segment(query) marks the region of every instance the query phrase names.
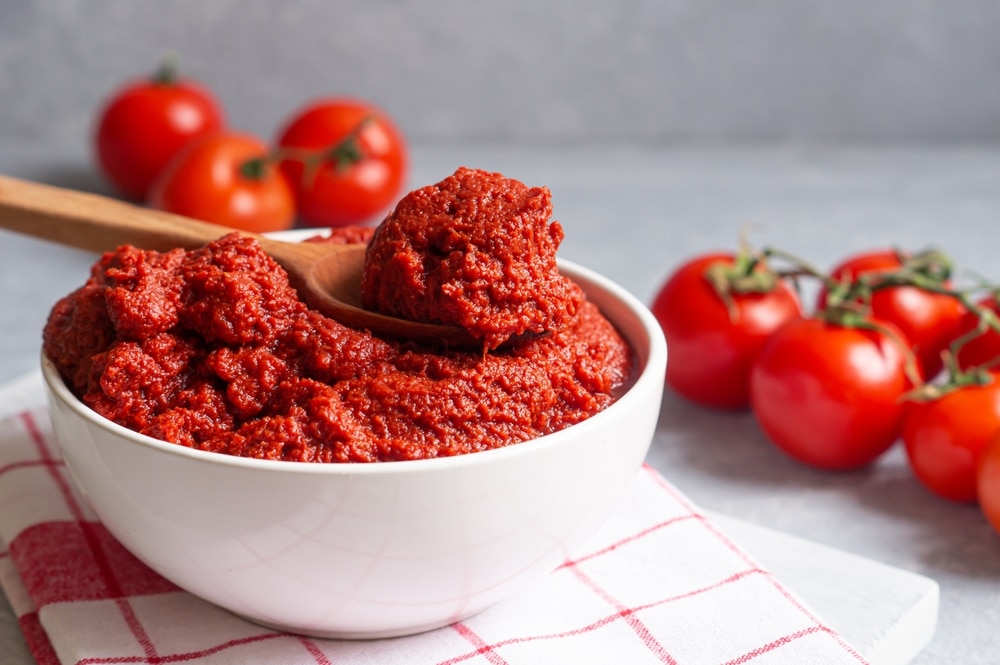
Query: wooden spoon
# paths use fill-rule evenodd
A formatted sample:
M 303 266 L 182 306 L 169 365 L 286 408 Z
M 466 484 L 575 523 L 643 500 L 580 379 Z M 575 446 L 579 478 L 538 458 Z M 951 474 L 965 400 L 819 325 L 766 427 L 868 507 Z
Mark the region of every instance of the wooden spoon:
M 138 206 L 97 195 L 0 176 L 0 227 L 13 231 L 80 249 L 99 252 L 110 251 L 125 243 L 146 250 L 165 251 L 176 248 L 194 249 L 232 232 L 230 228 Z M 362 309 L 360 302 L 360 286 L 365 260 L 365 246 L 358 244 L 341 245 L 285 242 L 251 233 L 242 233 L 256 239 L 270 256 L 288 272 L 292 284 L 307 304 L 332 319 L 356 329 L 366 329 L 379 336 L 466 348 L 482 348 L 482 342 L 474 340 L 463 328 L 415 322 Z

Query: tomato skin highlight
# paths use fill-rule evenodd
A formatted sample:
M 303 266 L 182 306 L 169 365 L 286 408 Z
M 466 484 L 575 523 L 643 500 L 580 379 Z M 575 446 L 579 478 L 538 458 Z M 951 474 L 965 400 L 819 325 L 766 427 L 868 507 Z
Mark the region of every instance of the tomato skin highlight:
M 661 324 L 668 346 L 667 383 L 676 392 L 690 401 L 709 407 L 724 409 L 741 409 L 750 406 L 749 389 L 751 367 L 765 342 L 777 329 L 802 316 L 798 295 L 788 284 L 781 281 L 774 292 L 763 294 L 733 294 L 732 298 L 738 314 L 734 321 L 726 304 L 706 278 L 705 273 L 709 266 L 718 262 L 732 265 L 735 257 L 730 253 L 713 253 L 698 257 L 684 264 L 671 275 L 655 297 L 651 310 Z
M 944 368 L 941 353 L 957 335 L 966 309 L 957 299 L 947 295 L 928 292 L 912 286 L 895 286 L 879 289 L 871 295 L 871 318 L 893 324 L 910 344 L 916 356 L 923 375 L 930 380 Z M 874 250 L 849 257 L 834 268 L 829 275 L 836 281 L 859 275 L 893 271 L 899 269 L 902 264 L 896 252 L 892 250 Z M 825 305 L 826 290 L 820 292 L 817 307 L 821 309 Z
M 1000 427 L 1000 381 L 995 380 L 986 386 L 973 385 L 963 386 L 930 401 L 909 403 L 902 434 L 910 466 L 921 484 L 938 496 L 956 502 L 975 502 L 977 498 L 977 466 L 985 448 Z
M 273 164 L 265 166 L 261 178 L 250 178 L 241 173 L 240 168 L 246 161 L 266 156 L 269 148 L 258 138 L 244 134 L 222 133 L 201 139 L 179 154 L 153 186 L 149 202 L 151 206 L 174 213 L 242 230 L 259 233 L 290 229 L 295 222 L 294 198 L 290 187 Z
M 910 386 L 905 370 L 905 356 L 898 342 L 884 332 L 846 327 L 808 318 L 790 323 L 774 334 L 764 346 L 751 374 L 751 403 L 758 423 L 771 441 L 794 459 L 813 467 L 830 470 L 851 470 L 867 466 L 889 449 L 898 437 L 905 409 L 901 398 Z
M 322 98 L 305 105 L 289 119 L 279 133 L 277 141 L 279 147 L 310 150 L 328 149 L 342 141 L 364 123 L 356 139 L 362 156 L 360 161 L 340 170 L 332 163 L 323 163 L 312 173 L 299 159 L 286 159 L 281 164 L 281 169 L 294 189 L 300 222 L 306 226 L 341 226 L 367 223 L 384 213 L 396 202 L 404 185 L 408 167 L 408 150 L 402 133 L 383 111 L 364 101 L 347 98 Z
M 220 104 L 209 90 L 198 83 L 187 79 L 165 82 L 144 79 L 129 82 L 113 93 L 99 112 L 93 138 L 93 149 L 101 171 L 121 196 L 138 201 L 144 201 L 152 185 L 178 152 L 194 140 L 220 131 L 225 123 Z

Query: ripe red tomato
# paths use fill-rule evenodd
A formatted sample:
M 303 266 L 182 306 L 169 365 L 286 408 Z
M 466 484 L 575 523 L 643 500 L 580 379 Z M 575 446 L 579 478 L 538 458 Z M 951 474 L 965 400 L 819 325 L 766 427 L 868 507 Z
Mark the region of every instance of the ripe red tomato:
M 211 92 L 194 81 L 177 78 L 170 68 L 165 68 L 152 78 L 129 82 L 112 94 L 99 114 L 93 142 L 98 163 L 103 173 L 121 195 L 134 200 L 144 200 L 152 184 L 175 155 L 193 140 L 219 131 L 225 124 L 220 106 Z
M 981 452 L 977 468 L 977 493 L 980 506 L 982 511 L 995 530 L 1000 534 L 1000 432 L 995 432 Z
M 274 164 L 257 162 L 259 169 L 255 174 L 246 172 L 246 163 L 267 156 L 268 148 L 261 140 L 247 135 L 227 133 L 206 137 L 188 147 L 172 162 L 154 185 L 150 197 L 150 205 L 171 212 L 239 229 L 258 233 L 288 229 L 294 224 L 294 199 L 291 189 Z
M 770 293 L 732 294 L 735 317 L 706 277 L 706 269 L 714 264 L 734 265 L 734 256 L 730 253 L 717 253 L 698 257 L 682 265 L 662 286 L 651 307 L 664 332 L 669 351 L 666 378 L 668 384 L 682 396 L 701 405 L 719 408 L 746 408 L 749 404 L 749 379 L 751 367 L 766 339 L 786 323 L 801 316 L 800 303 L 795 291 L 783 281 Z
M 895 325 L 909 342 L 920 365 L 923 375 L 929 380 L 939 373 L 943 366 L 941 353 L 956 336 L 965 308 L 954 298 L 947 295 L 933 293 L 911 286 L 899 286 L 880 289 L 874 292 L 871 299 L 871 317 Z M 902 264 L 896 251 L 890 250 L 880 250 L 859 254 L 849 258 L 833 269 L 830 276 L 836 280 L 848 279 L 861 274 L 887 272 L 900 268 Z M 818 307 L 824 307 L 826 295 L 825 291 L 820 293 Z
M 339 144 L 345 148 L 341 151 L 342 163 L 328 159 L 313 171 L 296 158 L 285 159 L 280 167 L 294 187 L 300 221 L 307 226 L 339 226 L 366 223 L 387 210 L 397 199 L 405 181 L 408 155 L 403 136 L 385 113 L 366 102 L 341 98 L 329 98 L 313 102 L 296 113 L 279 133 L 278 144 L 283 148 L 312 150 L 329 149 Z
M 904 413 L 901 398 L 911 385 L 906 376 L 904 352 L 898 340 L 882 331 L 848 327 L 809 318 L 791 322 L 776 332 L 763 347 L 751 374 L 750 392 L 753 411 L 762 429 L 778 447 L 797 460 L 818 468 L 833 470 L 848 470 L 862 467 L 874 461 L 890 447 L 898 436 Z
M 956 356 L 959 367 L 963 370 L 988 365 L 995 366 L 1000 360 L 1000 334 L 993 330 L 988 329 L 961 346 Z M 978 315 L 972 311 L 967 311 L 963 317 L 955 337 L 962 336 L 976 329 L 981 324 Z M 977 304 L 1000 315 L 1000 305 L 994 295 L 981 299 Z
M 936 399 L 909 403 L 904 421 L 902 434 L 910 465 L 919 481 L 932 492 L 944 498 L 959 502 L 974 502 L 977 498 L 977 464 L 984 448 L 1000 427 L 1000 380 L 994 380 L 986 385 L 968 385 L 953 390 Z

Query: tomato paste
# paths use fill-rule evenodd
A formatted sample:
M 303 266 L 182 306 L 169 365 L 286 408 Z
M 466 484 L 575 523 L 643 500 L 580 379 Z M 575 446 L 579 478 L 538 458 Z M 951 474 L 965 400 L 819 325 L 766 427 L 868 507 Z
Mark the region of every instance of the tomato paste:
M 370 462 L 451 456 L 510 445 L 563 429 L 608 407 L 629 379 L 631 352 L 624 340 L 576 285 L 558 275 L 553 260 L 563 230 L 548 219 L 551 209 L 548 191 L 480 171 L 462 169 L 437 185 L 410 193 L 376 232 L 370 246 L 366 283 L 379 308 L 425 320 L 463 324 L 493 349 L 458 352 L 381 339 L 346 327 L 309 309 L 298 297 L 285 272 L 253 240 L 233 233 L 197 250 L 159 253 L 126 246 L 101 257 L 87 283 L 54 306 L 44 331 L 44 350 L 73 391 L 96 412 L 130 429 L 183 446 L 253 458 L 322 462 Z
M 564 327 L 575 315 L 584 296 L 578 287 L 559 273 L 555 254 L 564 234 L 559 222 L 550 222 L 552 208 L 550 191 L 544 187 L 529 188 L 515 179 L 462 167 L 452 176 L 406 195 L 378 229 L 369 247 L 365 274 L 362 283 L 362 302 L 367 308 L 417 321 L 461 326 L 488 348 L 495 348 L 515 336 L 544 333 Z

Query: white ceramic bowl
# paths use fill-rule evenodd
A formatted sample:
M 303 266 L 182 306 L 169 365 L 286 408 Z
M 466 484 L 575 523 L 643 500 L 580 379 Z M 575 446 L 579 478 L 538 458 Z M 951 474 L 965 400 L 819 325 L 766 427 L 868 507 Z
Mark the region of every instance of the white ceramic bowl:
M 568 262 L 560 262 L 564 273 L 576 280 L 630 342 L 637 357 L 638 378 L 628 392 L 606 410 L 563 431 L 509 447 L 450 458 L 352 465 L 262 461 L 194 450 L 140 435 L 102 418 L 72 395 L 47 359 L 42 361 L 55 433 L 72 478 L 107 528 L 125 547 L 154 570 L 189 592 L 253 621 L 287 631 L 323 637 L 374 638 L 414 633 L 455 622 L 519 591 L 555 569 L 605 521 L 646 456 L 658 416 L 665 374 L 666 346 L 657 321 L 636 298 L 607 279 Z

